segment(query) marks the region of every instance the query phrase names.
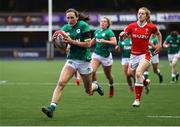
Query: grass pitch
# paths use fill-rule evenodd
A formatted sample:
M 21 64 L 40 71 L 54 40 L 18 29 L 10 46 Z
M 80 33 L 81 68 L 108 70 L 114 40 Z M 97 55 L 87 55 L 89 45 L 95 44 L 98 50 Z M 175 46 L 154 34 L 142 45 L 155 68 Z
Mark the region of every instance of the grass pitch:
M 138 126 L 152 125 L 163 126 L 180 125 L 180 82 L 173 84 L 170 83 L 171 77 L 171 69 L 167 61 L 163 60 L 161 61 L 159 66 L 164 77 L 164 82 L 161 84 L 158 83 L 158 77 L 150 69 L 151 89 L 149 95 L 143 94 L 140 108 L 133 108 L 131 105 L 134 100 L 134 93 L 127 93 L 127 86 L 120 61 L 116 60 L 114 61 L 112 73 L 113 73 L 115 85 L 115 95 L 112 99 L 108 98 L 108 88 L 107 81 L 100 67 L 97 73 L 99 83 L 103 86 L 105 92 L 105 96 L 100 96 L 96 93 L 90 97 L 86 94 L 82 84 L 80 86 L 76 86 L 73 79 L 67 84 L 63 92 L 62 98 L 54 114 L 54 118 L 52 119 L 47 118 L 41 111 L 41 106 L 47 106 L 50 102 L 52 94 L 59 76 L 59 73 L 65 61 L 64 60 L 46 61 L 0 61 L 0 125 L 3 126 L 75 126 L 129 126 L 133 125 Z M 178 71 L 180 69 L 180 65 L 178 63 Z

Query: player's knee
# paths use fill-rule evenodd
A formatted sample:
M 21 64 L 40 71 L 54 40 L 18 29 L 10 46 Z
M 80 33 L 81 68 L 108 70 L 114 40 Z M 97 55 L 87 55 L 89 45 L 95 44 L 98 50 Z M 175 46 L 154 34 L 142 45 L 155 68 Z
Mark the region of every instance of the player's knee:
M 96 70 L 93 70 L 92 73 L 93 76 L 96 76 Z
M 134 76 L 132 72 L 132 71 L 129 70 L 126 72 L 128 77 Z
M 62 90 L 64 88 L 66 83 L 62 81 L 58 81 L 57 86 L 61 88 Z
M 173 61 L 172 63 L 172 67 L 176 67 L 176 61 Z
M 135 75 L 136 79 L 140 79 L 142 76 L 143 75 L 139 72 L 135 72 L 137 73 Z
M 125 71 L 124 69 L 124 73 L 127 77 L 128 73 L 126 70 Z

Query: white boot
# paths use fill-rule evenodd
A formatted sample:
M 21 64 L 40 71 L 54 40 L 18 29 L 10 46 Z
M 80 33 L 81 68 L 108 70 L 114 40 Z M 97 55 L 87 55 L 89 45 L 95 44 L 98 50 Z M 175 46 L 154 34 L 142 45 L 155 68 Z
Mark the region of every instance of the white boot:
M 135 100 L 132 105 L 134 107 L 139 107 L 140 105 L 140 101 L 139 100 Z

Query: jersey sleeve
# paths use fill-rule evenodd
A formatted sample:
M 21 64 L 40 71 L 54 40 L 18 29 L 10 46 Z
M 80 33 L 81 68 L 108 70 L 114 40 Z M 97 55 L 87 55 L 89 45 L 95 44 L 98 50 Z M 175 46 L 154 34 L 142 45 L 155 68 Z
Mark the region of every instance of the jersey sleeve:
M 109 38 L 114 37 L 115 37 L 115 35 L 113 31 L 111 29 L 109 32 Z
M 123 48 L 123 44 L 122 46 L 123 41 L 119 41 L 118 43 L 118 47 L 119 45 L 122 49 Z
M 165 40 L 168 44 L 170 40 L 170 35 L 168 35 Z
M 86 33 L 82 33 L 82 37 L 85 42 L 88 41 L 92 40 L 91 39 L 91 33 L 89 32 L 84 32 Z
M 154 34 L 158 32 L 158 29 L 153 23 L 151 28 L 152 30 L 153 35 Z
M 157 43 L 158 45 L 158 41 L 156 37 L 151 40 L 152 44 L 156 45 Z
M 83 41 L 86 41 L 84 42 L 89 41 L 91 40 L 91 35 L 89 25 L 85 22 L 83 22 L 81 27 L 82 33 L 82 37 Z
M 82 33 L 90 32 L 90 28 L 88 24 L 85 22 L 84 22 L 81 27 L 82 31 Z
M 178 34 L 177 39 L 179 41 L 178 45 L 179 43 L 179 49 L 180 47 L 180 34 L 179 36 Z
M 128 35 L 131 34 L 132 30 L 132 25 L 131 24 L 129 25 L 128 26 L 124 28 L 124 33 L 125 31 Z
M 65 25 L 61 27 L 60 26 L 60 30 L 66 31 L 66 25 Z

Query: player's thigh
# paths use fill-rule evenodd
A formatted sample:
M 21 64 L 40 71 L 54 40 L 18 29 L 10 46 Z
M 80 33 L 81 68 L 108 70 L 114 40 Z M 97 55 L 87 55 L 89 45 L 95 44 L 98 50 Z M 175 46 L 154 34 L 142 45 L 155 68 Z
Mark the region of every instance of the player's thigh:
M 158 63 L 154 63 L 153 65 L 152 63 L 153 69 L 154 71 L 158 69 Z
M 111 75 L 112 65 L 108 66 L 103 66 L 103 70 L 106 76 L 110 76 Z
M 180 61 L 180 52 L 176 54 L 175 53 L 174 59 L 173 57 L 172 64 L 175 65 L 178 61 L 179 59 Z
M 76 71 L 74 68 L 65 64 L 60 74 L 59 79 L 60 82 L 67 83 L 72 77 Z
M 175 54 L 168 54 L 168 60 L 171 66 L 172 62 L 173 58 L 174 58 Z
M 128 73 L 128 68 L 129 64 L 124 64 L 126 65 L 123 65 L 124 74 L 127 75 Z
M 136 70 L 136 74 L 137 73 L 141 75 L 143 75 L 144 71 L 148 69 L 150 65 L 150 61 L 149 61 L 145 59 L 141 59 L 141 61 L 140 61 L 138 66 Z
M 98 67 L 100 66 L 100 61 L 96 58 L 92 58 L 91 62 L 93 70 L 93 72 L 96 72 Z
M 135 69 L 132 69 L 131 65 L 130 64 L 128 65 L 127 74 L 129 76 L 133 76 L 134 78 L 135 74 Z

